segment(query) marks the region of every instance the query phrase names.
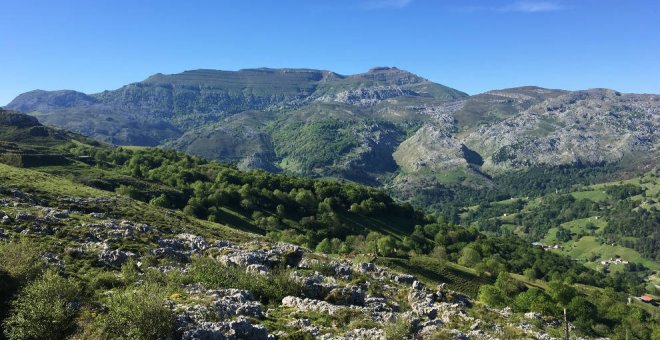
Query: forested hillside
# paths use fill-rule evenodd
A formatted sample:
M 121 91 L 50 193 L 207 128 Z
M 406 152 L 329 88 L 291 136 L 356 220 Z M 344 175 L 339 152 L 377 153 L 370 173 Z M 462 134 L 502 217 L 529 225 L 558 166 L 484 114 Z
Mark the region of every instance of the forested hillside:
M 577 262 L 567 256 L 528 245 L 527 234 L 493 232 L 481 226 L 491 216 L 501 216 L 486 205 L 461 213 L 459 223 L 450 219 L 450 214 L 431 214 L 395 200 L 381 190 L 352 183 L 294 177 L 257 170 L 243 171 L 232 166 L 169 150 L 150 148 L 113 148 L 69 133 L 53 142 L 49 133 L 14 145 L 18 155 L 39 147 L 43 154 L 58 154 L 67 162 L 32 164 L 30 169 L 1 164 L 2 223 L 0 253 L 4 335 L 9 338 L 108 337 L 119 332 L 124 338 L 197 337 L 211 333 L 264 339 L 271 333 L 283 338 L 316 334 L 367 337 L 408 338 L 412 336 L 489 335 L 507 338 L 562 334 L 561 313 L 565 307 L 575 335 L 594 337 L 601 336 L 651 338 L 659 333 L 656 307 L 639 303 L 626 304 L 627 298 L 646 292 L 648 268 L 640 267 L 606 273 Z M 513 200 L 504 207 L 531 212 L 571 204 L 572 214 L 553 217 L 558 222 L 589 215 L 596 207 L 592 204 L 578 203 L 556 192 L 534 204 Z M 608 196 L 627 202 L 638 195 L 657 196 L 647 190 L 620 183 L 603 188 Z M 640 231 L 620 229 L 615 208 L 602 235 L 629 236 Z M 19 124 L 13 119 L 5 124 L 12 135 L 0 135 L 2 141 L 29 130 L 36 124 Z M 541 220 L 527 226 L 545 231 L 550 224 Z M 631 208 L 644 215 L 638 203 L 622 203 L 621 209 Z M 656 218 L 650 200 L 640 204 Z M 1 111 L 4 116 L 21 115 Z M 46 319 L 51 327 L 40 327 Z

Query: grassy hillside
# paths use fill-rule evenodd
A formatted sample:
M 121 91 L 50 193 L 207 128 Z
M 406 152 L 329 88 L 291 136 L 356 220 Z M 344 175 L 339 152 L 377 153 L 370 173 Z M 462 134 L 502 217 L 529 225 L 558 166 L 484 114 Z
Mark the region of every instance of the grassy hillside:
M 657 249 L 660 226 L 658 210 L 660 199 L 658 195 L 660 183 L 656 169 L 641 176 L 621 181 L 600 183 L 591 185 L 577 185 L 572 188 L 566 188 L 557 193 L 529 200 L 525 197 L 493 202 L 470 207 L 461 215 L 463 219 L 485 231 L 500 234 L 514 233 L 545 246 L 559 245 L 552 252 L 568 256 L 581 262 L 593 269 L 614 275 L 637 275 L 649 278 L 657 275 L 660 265 Z M 654 290 L 653 284 L 649 284 L 647 289 Z

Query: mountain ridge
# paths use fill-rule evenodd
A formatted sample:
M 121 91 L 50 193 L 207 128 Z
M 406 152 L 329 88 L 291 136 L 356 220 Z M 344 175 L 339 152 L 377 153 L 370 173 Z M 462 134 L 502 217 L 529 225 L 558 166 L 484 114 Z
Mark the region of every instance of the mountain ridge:
M 366 72 L 352 75 L 341 75 L 328 70 L 255 68 L 232 71 L 201 69 L 166 75 L 157 73 L 142 81 L 90 95 L 72 91 L 32 91 L 19 96 L 6 107 L 34 115 L 44 123 L 75 131 L 117 145 L 165 146 L 207 158 L 238 164 L 242 169 L 259 168 L 271 171 L 316 177 L 337 177 L 403 191 L 398 183 L 435 183 L 440 186 L 463 185 L 489 188 L 491 176 L 532 167 L 593 166 L 620 162 L 625 155 L 653 159 L 660 150 L 655 132 L 660 128 L 660 95 L 626 94 L 608 89 L 570 91 L 529 86 L 493 90 L 472 96 L 395 67 L 375 67 Z

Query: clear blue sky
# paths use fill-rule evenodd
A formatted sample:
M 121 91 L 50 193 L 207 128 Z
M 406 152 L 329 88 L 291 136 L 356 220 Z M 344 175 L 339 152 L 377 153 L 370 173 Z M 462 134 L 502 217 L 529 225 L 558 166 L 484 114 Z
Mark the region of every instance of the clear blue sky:
M 271 1 L 57 0 L 1 0 L 0 5 L 0 106 L 20 93 L 34 89 L 72 89 L 93 93 L 141 80 L 154 73 L 175 73 L 190 69 L 205 68 L 232 70 L 255 67 L 301 67 L 326 69 L 345 74 L 360 73 L 374 66 L 396 66 L 443 84 L 474 94 L 491 89 L 525 85 L 572 89 L 607 87 L 626 92 L 660 93 L 660 1 L 610 0 L 474 0 L 331 0 Z

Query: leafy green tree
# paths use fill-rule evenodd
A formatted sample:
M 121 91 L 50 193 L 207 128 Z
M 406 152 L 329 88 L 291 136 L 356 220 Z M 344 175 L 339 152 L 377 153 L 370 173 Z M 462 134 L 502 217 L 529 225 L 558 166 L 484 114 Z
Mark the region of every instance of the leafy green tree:
M 328 238 L 324 238 L 316 247 L 316 251 L 319 252 L 329 254 L 333 252 L 332 246 L 330 241 Z
M 169 199 L 165 194 L 161 194 L 161 195 L 152 199 L 151 199 L 149 203 L 153 205 L 165 208 L 169 208 L 173 207 Z
M 570 302 L 577 294 L 577 292 L 575 288 L 560 281 L 553 281 L 548 284 L 550 294 L 554 301 L 558 302 L 562 306 L 567 306 Z
M 507 305 L 507 298 L 503 292 L 499 289 L 493 285 L 482 285 L 479 290 L 478 297 L 479 301 L 488 305 L 492 307 L 496 307 L 498 308 L 503 307 Z
M 570 302 L 567 307 L 567 311 L 569 320 L 573 321 L 577 326 L 584 330 L 590 331 L 592 327 L 596 322 L 598 312 L 595 305 L 591 303 L 588 299 L 582 296 L 575 296 Z
M 394 238 L 388 235 L 389 236 L 384 236 L 378 239 L 377 241 L 377 245 L 378 253 L 384 256 L 391 256 L 394 252 L 396 245 Z
M 278 216 L 283 217 L 286 215 L 286 209 L 284 205 L 282 204 L 278 204 L 276 208 L 276 212 Z
M 469 267 L 473 267 L 481 261 L 481 256 L 478 251 L 477 251 L 471 247 L 465 247 L 461 252 L 461 256 L 458 261 L 459 264 Z
M 530 280 L 534 280 L 538 278 L 539 276 L 539 274 L 536 268 L 532 267 L 530 268 L 528 268 L 523 271 L 523 274 L 526 278 Z
M 508 273 L 504 272 L 500 272 L 496 280 L 495 285 L 500 290 L 507 296 L 511 297 L 516 295 L 524 289 L 524 286 L 518 281 L 513 279 Z

